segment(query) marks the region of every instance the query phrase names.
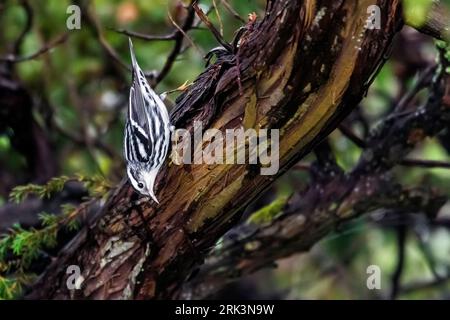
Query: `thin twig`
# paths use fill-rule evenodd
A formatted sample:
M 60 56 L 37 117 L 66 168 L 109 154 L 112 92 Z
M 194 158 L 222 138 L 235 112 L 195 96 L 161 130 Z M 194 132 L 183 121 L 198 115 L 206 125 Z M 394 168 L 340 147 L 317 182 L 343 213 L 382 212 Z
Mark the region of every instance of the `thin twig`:
M 169 13 L 168 15 L 169 19 L 175 28 L 187 39 L 191 46 L 195 48 L 202 56 L 204 55 L 203 51 L 196 45 L 192 38 L 188 35 L 186 31 L 175 22 L 173 18 Z M 182 52 L 181 50 L 180 53 Z M 184 50 L 183 48 L 182 50 Z M 181 38 L 182 40 L 182 37 Z
M 130 36 L 146 40 L 155 41 L 159 40 L 164 41 L 175 41 L 175 44 L 164 65 L 155 80 L 155 85 L 161 82 L 171 69 L 175 61 L 178 61 L 179 55 L 185 52 L 189 47 L 188 45 L 183 47 L 183 39 L 186 38 L 190 45 L 197 50 L 202 57 L 205 56 L 203 52 L 195 43 L 187 33 L 189 30 L 198 29 L 201 22 L 200 20 L 194 24 L 195 12 L 191 6 L 188 6 L 188 14 L 182 26 L 179 26 L 168 12 L 168 17 L 172 24 L 177 30 L 167 35 L 150 35 L 124 30 L 114 30 L 117 32 Z M 208 10 L 206 14 L 207 16 L 212 10 L 212 5 Z
M 165 91 L 165 94 L 170 94 L 176 92 L 183 92 L 193 84 L 194 83 L 188 83 L 188 80 L 186 80 L 182 85 L 176 88 L 171 90 Z
M 399 290 L 402 294 L 406 294 L 422 290 L 425 290 L 437 287 L 446 284 L 450 281 L 450 275 L 445 276 L 447 277 L 443 277 L 429 281 L 420 281 L 412 283 L 405 285 Z
M 68 33 L 64 33 L 64 34 L 58 37 L 57 38 L 57 39 L 46 44 L 40 49 L 37 51 L 29 55 L 19 57 L 13 54 L 10 54 L 5 57 L 0 57 L 0 61 L 3 62 L 18 63 L 26 61 L 32 60 L 45 53 L 52 49 L 58 45 L 66 41 L 68 37 Z
M 439 219 L 431 220 L 430 223 L 433 228 L 434 227 L 445 228 L 450 229 L 450 218 L 437 218 Z
M 220 34 L 223 38 L 223 30 L 224 30 L 222 21 L 216 2 L 216 0 L 212 0 L 213 5 L 216 15 L 217 16 L 220 28 Z
M 297 163 L 299 164 L 296 164 L 293 168 L 293 170 L 304 171 L 310 171 L 311 167 L 309 164 Z
M 413 87 L 405 94 L 397 105 L 396 108 L 396 112 L 403 111 L 410 103 L 420 90 L 424 89 L 426 87 L 430 84 L 431 80 L 436 68 L 436 66 L 431 66 L 426 69 L 422 74 L 420 74 L 418 79 L 415 83 Z
M 201 26 L 202 22 L 203 21 L 199 19 L 199 20 L 195 22 L 195 23 L 191 29 L 194 30 L 208 30 L 209 32 L 209 29 Z M 207 17 L 213 10 L 213 5 L 209 6 L 205 14 Z
M 437 168 L 450 169 L 450 162 L 431 160 L 410 159 L 405 159 L 399 163 L 401 164 L 399 165 L 406 166 L 418 167 L 429 168 Z
M 65 128 L 64 128 L 59 124 L 55 121 L 53 121 L 53 125 L 56 130 L 63 136 L 70 140 L 76 144 L 83 146 L 85 145 L 85 140 L 81 137 L 69 131 Z M 119 161 L 122 157 L 117 153 L 115 149 L 106 144 L 102 141 L 98 139 L 94 139 L 92 142 L 95 147 L 101 150 L 107 155 L 115 161 Z
M 397 229 L 397 239 L 398 251 L 397 264 L 396 268 L 392 277 L 392 284 L 390 296 L 391 300 L 395 300 L 399 292 L 400 286 L 401 277 L 403 273 L 405 264 L 405 251 L 406 245 L 407 225 L 399 225 Z
M 350 129 L 344 125 L 342 124 L 341 123 L 338 127 L 342 134 L 350 140 L 357 146 L 363 149 L 366 148 L 366 144 L 364 140 L 359 137 Z
M 218 42 L 225 48 L 229 51 L 230 51 L 231 53 L 232 49 L 231 45 L 224 40 L 220 33 L 211 22 L 207 16 L 198 5 L 196 0 L 194 1 L 192 5 L 197 15 L 200 19 L 208 28 L 212 33 Z
M 439 279 L 440 275 L 437 266 L 437 261 L 431 249 L 427 240 L 424 232 L 423 231 L 422 233 L 420 228 L 416 228 L 414 232 L 418 241 L 418 245 L 420 250 L 421 251 L 423 256 L 427 263 L 428 267 L 435 278 L 435 279 Z
M 227 0 L 221 0 L 221 2 L 224 6 L 234 17 L 240 21 L 245 24 L 246 22 L 246 20 L 240 16 L 234 8 L 229 4 Z
M 123 68 L 130 72 L 133 70 L 130 65 L 122 60 L 118 53 L 112 48 L 104 36 L 100 23 L 96 15 L 90 11 L 88 7 L 87 8 L 87 3 L 79 2 L 81 6 L 83 15 L 85 16 L 88 23 L 92 28 L 91 28 L 95 35 L 98 39 L 102 47 L 109 57 L 110 57 Z M 144 71 L 144 75 L 147 77 L 154 78 L 154 71 Z
M 176 33 L 177 32 L 173 32 L 169 34 L 163 35 L 151 35 L 138 32 L 131 31 L 124 29 L 116 29 L 108 28 L 118 33 L 126 35 L 130 37 L 132 37 L 144 40 L 151 41 L 170 41 L 175 39 Z
M 166 60 L 165 64 L 157 76 L 155 81 L 157 85 L 168 73 L 172 67 L 176 59 L 181 52 L 182 48 L 183 40 L 185 37 L 191 44 L 191 45 L 201 52 L 201 51 L 195 44 L 192 39 L 188 36 L 186 32 L 192 27 L 194 21 L 195 13 L 191 5 L 188 8 L 188 14 L 181 28 L 174 20 L 168 12 L 169 19 L 170 19 L 172 24 L 176 27 L 178 31 L 176 32 L 175 39 L 175 44 L 171 52 Z
M 67 87 L 69 92 L 69 98 L 74 108 L 77 113 L 79 121 L 79 130 L 76 130 L 81 132 L 82 139 L 84 140 L 84 144 L 86 148 L 87 153 L 96 167 L 99 173 L 104 176 L 103 170 L 102 169 L 95 154 L 95 151 L 93 147 L 93 140 L 90 136 L 88 131 L 89 123 L 87 112 L 87 110 L 84 106 L 81 98 L 78 92 L 74 82 L 72 78 L 69 78 L 66 82 Z

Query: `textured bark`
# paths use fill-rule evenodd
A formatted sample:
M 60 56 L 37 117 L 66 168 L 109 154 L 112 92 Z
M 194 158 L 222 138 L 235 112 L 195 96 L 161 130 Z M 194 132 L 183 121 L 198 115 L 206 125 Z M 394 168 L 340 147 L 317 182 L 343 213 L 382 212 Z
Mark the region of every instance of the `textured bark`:
M 258 22 L 247 25 L 236 54 L 222 55 L 219 60 L 198 77 L 193 86 L 178 99 L 172 118 L 176 127 L 190 129 L 195 121 L 203 121 L 203 127 L 223 130 L 238 127 L 280 129 L 280 174 L 286 171 L 325 137 L 360 101 L 370 84 L 371 79 L 383 62 L 394 35 L 401 25 L 401 9 L 398 1 L 353 0 L 329 1 L 272 1 L 268 0 L 265 17 Z M 203 259 L 209 248 L 239 219 L 244 208 L 273 182 L 276 176 L 260 176 L 258 165 L 190 165 L 178 166 L 168 162 L 158 177 L 156 193 L 161 205 L 145 202 L 124 210 L 137 197 L 127 182 L 118 187 L 90 227 L 83 229 L 39 279 L 30 295 L 34 298 L 131 298 L 144 299 L 177 297 L 183 282 Z M 81 290 L 69 291 L 66 286 L 66 267 L 73 264 L 79 265 L 82 271 L 83 281 Z M 367 7 L 374 4 L 381 6 L 382 30 L 366 30 Z

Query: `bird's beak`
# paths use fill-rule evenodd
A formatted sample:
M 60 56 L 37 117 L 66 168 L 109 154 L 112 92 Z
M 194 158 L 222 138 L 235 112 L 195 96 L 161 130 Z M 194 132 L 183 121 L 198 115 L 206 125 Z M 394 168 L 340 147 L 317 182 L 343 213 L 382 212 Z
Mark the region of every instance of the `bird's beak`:
M 151 170 L 143 176 L 144 180 L 145 180 L 146 190 L 147 191 L 146 194 L 152 198 L 158 205 L 159 203 L 154 193 L 154 183 L 156 178 L 157 172 L 157 170 Z
M 154 191 L 149 191 L 149 189 L 147 194 L 158 204 L 159 204 L 159 202 L 153 192 Z

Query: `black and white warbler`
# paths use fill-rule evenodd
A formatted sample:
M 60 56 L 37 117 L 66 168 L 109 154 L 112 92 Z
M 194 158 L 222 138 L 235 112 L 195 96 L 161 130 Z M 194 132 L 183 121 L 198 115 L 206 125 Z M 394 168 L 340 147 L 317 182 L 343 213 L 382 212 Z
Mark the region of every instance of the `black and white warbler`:
M 156 202 L 159 203 L 154 193 L 154 185 L 157 174 L 165 159 L 169 150 L 170 136 L 172 128 L 167 110 L 160 96 L 157 95 L 146 81 L 144 74 L 138 64 L 135 56 L 131 39 L 129 39 L 129 44 L 132 63 L 132 82 L 129 94 L 129 103 L 127 120 L 125 125 L 124 146 L 124 155 L 127 167 L 127 174 L 135 190 L 144 195 L 149 196 Z

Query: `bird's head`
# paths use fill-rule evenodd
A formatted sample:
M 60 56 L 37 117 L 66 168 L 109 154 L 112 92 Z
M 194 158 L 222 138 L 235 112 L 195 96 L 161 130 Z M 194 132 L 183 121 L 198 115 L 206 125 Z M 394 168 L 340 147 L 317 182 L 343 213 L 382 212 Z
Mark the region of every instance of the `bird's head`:
M 151 197 L 156 203 L 159 203 L 154 193 L 154 185 L 157 175 L 158 169 L 135 168 L 132 163 L 127 166 L 127 174 L 132 185 L 136 191 L 143 195 Z

